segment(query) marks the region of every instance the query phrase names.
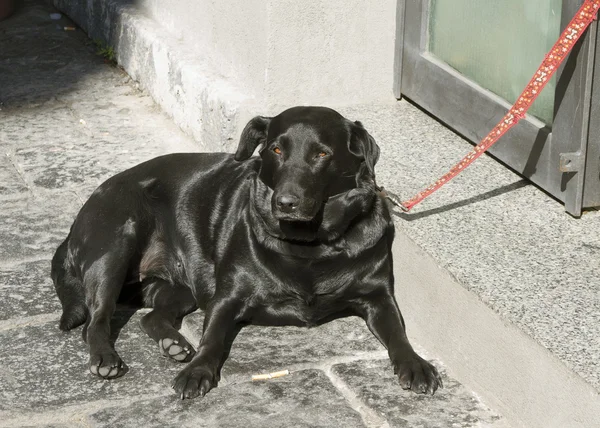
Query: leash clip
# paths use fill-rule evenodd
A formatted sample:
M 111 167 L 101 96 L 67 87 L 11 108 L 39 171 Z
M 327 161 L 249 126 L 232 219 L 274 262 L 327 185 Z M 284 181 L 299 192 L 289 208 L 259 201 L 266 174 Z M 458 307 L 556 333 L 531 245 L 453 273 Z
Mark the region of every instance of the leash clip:
M 381 195 L 390 201 L 396 206 L 400 208 L 403 212 L 407 212 L 410 210 L 402 204 L 401 199 L 399 196 L 387 190 L 382 186 L 381 187 L 377 185 L 376 186 L 377 191 L 381 193 Z

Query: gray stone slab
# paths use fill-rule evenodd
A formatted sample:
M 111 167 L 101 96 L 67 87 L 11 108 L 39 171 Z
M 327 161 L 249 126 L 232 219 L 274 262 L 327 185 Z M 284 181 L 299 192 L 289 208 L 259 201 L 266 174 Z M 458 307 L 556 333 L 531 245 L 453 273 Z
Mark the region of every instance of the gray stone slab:
M 3 262 L 10 261 L 16 262 L 26 259 L 51 259 L 56 248 L 66 237 L 74 218 L 80 207 L 80 200 L 75 194 L 65 191 L 48 194 L 47 192 L 39 193 L 26 199 L 2 202 L 2 208 L 0 212 L 0 254 Z
M 444 388 L 438 390 L 434 396 L 415 394 L 411 392 L 402 390 L 398 383 L 397 377 L 392 373 L 386 360 L 373 360 L 369 361 L 360 361 L 344 364 L 338 364 L 333 367 L 333 372 L 340 377 L 363 402 L 385 417 L 390 427 L 429 428 L 499 426 L 501 418 L 481 402 L 468 390 L 455 380 L 447 376 L 444 370 L 440 370 L 444 383 Z
M 72 420 L 67 423 L 38 423 L 41 421 L 37 421 L 33 424 L 29 425 L 20 425 L 20 428 L 31 428 L 43 426 L 45 428 L 65 428 L 80 427 L 84 427 L 84 426 L 80 421 L 76 420 Z
M 97 400 L 126 400 L 146 395 L 171 394 L 170 382 L 183 366 L 169 360 L 161 355 L 155 342 L 142 332 L 139 326 L 140 314 L 136 314 L 126 322 L 127 317 L 122 311 L 117 319 L 120 324 L 127 322 L 117 337 L 115 348 L 130 369 L 122 378 L 108 381 L 102 380 L 89 373 L 87 366 L 88 356 L 86 344 L 81 340 L 81 327 L 69 333 L 62 333 L 58 328 L 58 320 L 40 325 L 0 331 L 0 359 L 2 363 L 0 374 L 0 411 L 6 417 L 17 416 L 28 411 L 40 412 L 72 405 L 80 405 Z
M 20 263 L 8 266 L 0 270 L 0 320 L 57 312 L 62 308 L 56 295 L 50 275 L 50 260 L 37 261 Z
M 0 151 L 0 201 L 23 198 L 27 196 L 28 186 L 20 176 L 18 170 L 13 165 L 9 157 Z
M 454 275 L 459 282 L 505 319 L 515 324 L 558 357 L 568 366 L 600 390 L 600 298 L 600 211 L 591 211 L 577 220 L 565 213 L 562 205 L 488 156 L 483 156 L 474 164 L 408 214 L 397 213 L 396 225 Z M 381 146 L 381 157 L 377 170 L 379 184 L 407 198 L 437 179 L 469 151 L 473 146 L 406 101 L 390 107 L 371 106 L 340 109 L 349 118 L 361 120 Z M 398 276 L 397 287 L 410 287 L 410 281 Z
M 5 107 L 0 110 L 0 116 L 2 123 L 0 130 L 0 142 L 3 154 L 8 156 L 12 154 L 16 148 L 45 144 L 55 146 L 64 141 L 72 145 L 82 140 L 82 134 L 76 125 L 72 114 L 65 104 L 56 102 L 52 103 L 46 102 L 43 106 L 29 109 L 13 109 Z
M 4 143 L 2 147 L 3 151 L 19 171 L 23 180 L 31 187 L 33 192 L 38 188 L 49 189 L 67 187 L 73 187 L 110 174 L 106 167 L 98 165 L 98 161 L 93 159 L 92 151 L 94 142 L 96 148 L 102 147 L 101 142 L 89 141 L 77 119 L 73 115 L 68 106 L 54 106 L 49 108 L 41 107 L 9 114 L 5 111 L 0 134 Z
M 35 186 L 49 189 L 67 187 L 74 187 L 90 181 L 97 182 L 108 177 L 116 172 L 108 169 L 105 165 L 99 164 L 98 160 L 91 157 L 84 144 L 67 148 L 59 146 L 42 145 L 16 149 L 14 157 L 23 169 L 25 174 Z M 98 141 L 101 146 L 104 142 Z
M 312 328 L 248 326 L 241 331 L 234 341 L 229 358 L 224 364 L 222 372 L 223 378 L 229 381 L 250 378 L 252 374 L 265 373 L 288 369 L 300 365 L 314 365 L 326 363 L 332 358 L 353 357 L 363 354 L 371 354 L 379 352 L 379 357 L 384 357 L 386 353 L 385 348 L 377 341 L 361 319 L 353 317 L 333 321 L 322 326 Z M 200 311 L 187 316 L 183 322 L 182 329 L 192 340 L 192 344 L 197 345 L 200 338 L 203 316 Z
M 173 396 L 137 402 L 125 408 L 109 408 L 95 413 L 87 418 L 89 426 L 119 428 L 144 426 L 149 427 L 182 426 L 209 427 L 331 427 L 364 427 L 359 414 L 351 408 L 344 398 L 331 383 L 325 374 L 319 370 L 302 370 L 284 377 L 263 382 L 242 382 L 218 387 L 201 399 L 182 401 Z
M 84 197 L 102 182 L 116 173 L 156 156 L 175 151 L 194 151 L 198 149 L 170 123 L 163 115 L 156 111 L 150 98 L 141 94 L 129 85 L 112 86 L 108 84 L 104 90 L 92 88 L 84 95 L 86 101 L 70 101 L 61 108 L 37 108 L 7 117 L 3 122 L 3 147 L 34 191 L 36 187 L 48 189 L 61 188 L 73 189 Z M 130 115 L 131 111 L 144 110 L 148 114 Z M 108 69 L 103 72 L 112 76 L 116 71 Z M 109 92 L 111 101 L 102 98 Z
M 93 73 L 98 65 L 103 63 L 103 58 L 94 55 L 94 47 L 82 31 L 65 31 L 63 26 L 74 26 L 73 22 L 64 16 L 58 21 L 50 19 L 49 12 L 55 11 L 42 2 L 24 0 L 22 5 L 10 19 L 0 22 L 0 53 L 0 73 L 3 83 L 0 89 L 0 99 L 3 109 L 40 105 L 76 88 L 82 77 Z

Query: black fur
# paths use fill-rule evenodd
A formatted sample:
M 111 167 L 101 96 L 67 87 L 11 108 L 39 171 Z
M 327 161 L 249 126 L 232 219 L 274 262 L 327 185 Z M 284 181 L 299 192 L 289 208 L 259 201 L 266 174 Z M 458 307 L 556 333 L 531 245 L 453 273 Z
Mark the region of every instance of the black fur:
M 110 342 L 110 320 L 119 298 L 135 296 L 154 310 L 142 318 L 142 328 L 159 343 L 162 353 L 178 361 L 191 361 L 174 380 L 173 386 L 183 399 L 203 395 L 216 385 L 228 342 L 242 324 L 314 326 L 345 315 L 359 315 L 386 348 L 403 388 L 432 393 L 442 384 L 436 369 L 414 352 L 406 336 L 403 320 L 394 297 L 391 246 L 395 229 L 386 204 L 375 188 L 374 166 L 380 154 L 376 143 L 359 122 L 350 122 L 333 110 L 317 107 L 295 107 L 272 118 L 256 117 L 244 129 L 235 157 L 227 154 L 175 154 L 156 158 L 114 176 L 100 186 L 81 209 L 65 242 L 58 249 L 52 262 L 52 277 L 64 309 L 59 328 L 67 330 L 86 322 L 85 337 L 90 349 L 90 371 L 104 378 L 119 377 L 124 371 L 122 362 Z M 199 307 L 205 311 L 203 334 L 196 352 L 175 329 L 176 320 Z M 261 157 L 250 157 L 259 145 Z

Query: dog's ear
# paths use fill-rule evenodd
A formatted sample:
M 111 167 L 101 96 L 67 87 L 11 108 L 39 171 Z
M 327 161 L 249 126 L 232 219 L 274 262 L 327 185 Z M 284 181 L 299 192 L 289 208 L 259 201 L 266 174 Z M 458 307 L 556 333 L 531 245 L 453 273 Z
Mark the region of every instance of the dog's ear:
M 359 121 L 355 121 L 352 127 L 350 142 L 349 147 L 349 151 L 358 157 L 363 159 L 368 170 L 372 177 L 375 177 L 374 167 L 378 160 L 380 152 L 379 147 L 372 136 L 367 131 Z
M 234 157 L 235 161 L 242 161 L 250 158 L 258 145 L 266 143 L 268 126 L 270 122 L 271 118 L 261 116 L 257 116 L 249 121 L 242 132 L 237 150 Z

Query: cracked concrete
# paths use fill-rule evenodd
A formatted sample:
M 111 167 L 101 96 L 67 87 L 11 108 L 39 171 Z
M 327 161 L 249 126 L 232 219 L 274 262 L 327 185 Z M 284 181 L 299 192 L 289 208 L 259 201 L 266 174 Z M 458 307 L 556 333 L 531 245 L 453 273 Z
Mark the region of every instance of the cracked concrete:
M 63 17 L 58 23 L 48 17 L 55 9 L 42 1 L 27 0 L 12 19 L 0 23 L 0 154 L 0 361 L 0 418 L 2 426 L 92 426 L 107 427 L 152 426 L 325 426 L 399 426 L 444 427 L 507 426 L 504 420 L 446 372 L 441 361 L 436 360 L 448 388 L 429 398 L 402 391 L 395 381 L 384 348 L 374 339 L 362 321 L 355 318 L 339 320 L 315 329 L 248 327 L 241 332 L 224 367 L 222 384 L 203 399 L 181 401 L 173 394 L 169 383 L 182 366 L 161 356 L 155 343 L 140 330 L 138 322 L 145 310 L 134 312 L 121 308 L 115 317 L 116 348 L 129 368 L 124 377 L 110 381 L 98 380 L 87 372 L 87 349 L 81 338 L 81 329 L 66 333 L 58 331 L 59 307 L 49 275 L 50 260 L 57 245 L 63 240 L 78 209 L 97 185 L 113 174 L 149 158 L 172 151 L 197 151 L 200 147 L 181 132 L 122 71 L 98 57 L 81 31 L 65 32 L 61 27 L 73 24 Z M 194 344 L 198 344 L 202 313 L 194 313 L 183 321 L 182 331 Z M 289 369 L 289 376 L 264 382 L 251 382 L 251 374 Z M 422 354 L 432 359 L 436 357 L 421 349 Z

